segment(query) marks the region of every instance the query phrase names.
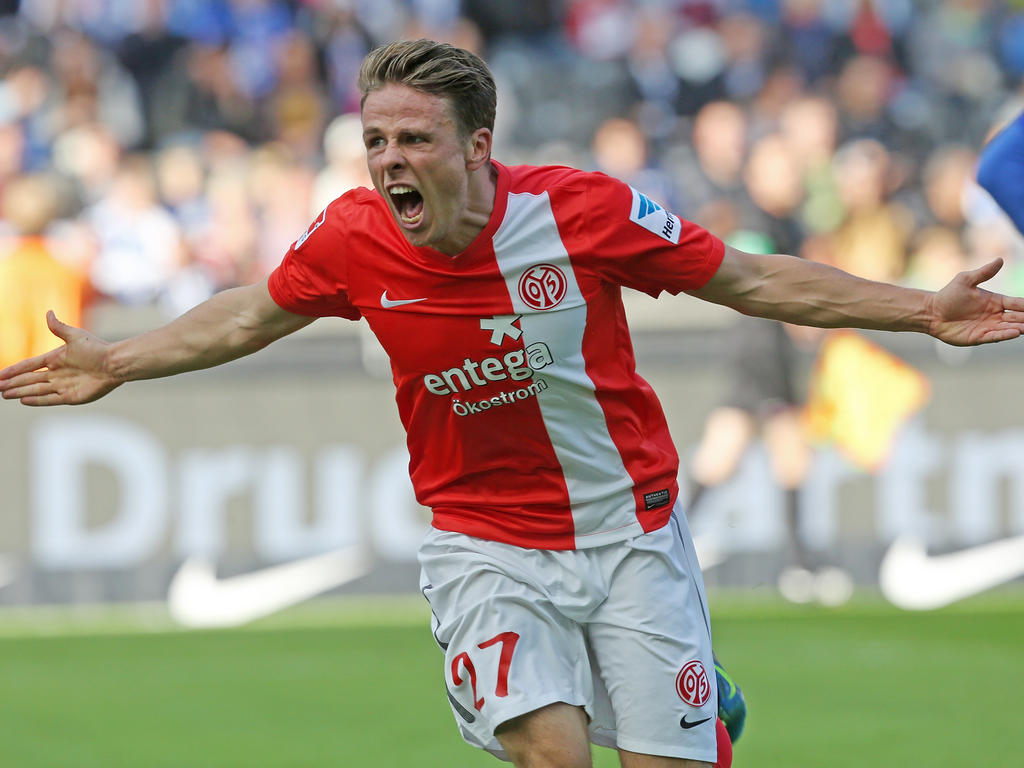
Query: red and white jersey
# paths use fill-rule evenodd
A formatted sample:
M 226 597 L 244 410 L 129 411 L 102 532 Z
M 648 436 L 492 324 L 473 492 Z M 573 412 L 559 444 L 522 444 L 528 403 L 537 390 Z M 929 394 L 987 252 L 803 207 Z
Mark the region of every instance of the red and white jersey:
M 412 482 L 419 502 L 432 509 L 434 527 L 535 549 L 568 549 L 604 545 L 656 529 L 668 521 L 677 492 L 678 458 L 660 405 L 649 385 L 637 375 L 619 287 L 624 285 L 655 295 L 698 288 L 714 274 L 724 254 L 722 242 L 697 226 L 680 219 L 632 188 L 605 175 L 558 167 L 505 167 L 495 162 L 498 176 L 494 210 L 487 225 L 466 250 L 455 257 L 407 243 L 384 201 L 375 191 L 356 189 L 333 201 L 294 245 L 269 280 L 270 294 L 283 309 L 306 316 L 364 317 L 390 357 L 401 420 L 407 432 Z

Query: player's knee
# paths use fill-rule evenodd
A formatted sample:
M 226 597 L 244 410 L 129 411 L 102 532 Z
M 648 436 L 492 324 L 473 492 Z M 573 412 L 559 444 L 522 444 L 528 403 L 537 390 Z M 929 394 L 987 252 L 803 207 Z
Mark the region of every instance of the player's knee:
M 586 716 L 581 708 L 562 703 L 557 703 L 505 722 L 495 732 L 496 737 L 517 768 L 592 768 L 591 756 Z
M 592 768 L 592 762 L 589 741 L 561 738 L 537 742 L 529 739 L 514 741 L 507 743 L 499 737 L 500 742 L 516 768 Z

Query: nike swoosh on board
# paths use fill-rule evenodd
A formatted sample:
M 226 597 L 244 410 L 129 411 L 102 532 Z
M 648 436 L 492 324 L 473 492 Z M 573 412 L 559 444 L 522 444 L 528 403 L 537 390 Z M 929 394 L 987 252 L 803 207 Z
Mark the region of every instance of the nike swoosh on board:
M 353 546 L 337 551 L 298 560 L 219 580 L 212 564 L 201 558 L 191 558 L 185 561 L 171 580 L 168 592 L 168 608 L 172 617 L 184 626 L 199 628 L 237 626 L 279 611 L 364 575 L 369 570 L 370 558 L 362 546 Z
M 426 297 L 413 299 L 392 300 L 387 297 L 387 289 L 381 295 L 380 303 L 383 308 L 393 308 L 409 304 L 421 302 L 426 300 Z
M 1016 536 L 972 547 L 948 554 L 929 556 L 922 541 L 913 537 L 904 537 L 896 540 L 885 554 L 880 567 L 879 582 L 883 595 L 896 606 L 910 610 L 926 610 L 938 608 L 980 593 L 1024 575 L 1024 536 Z

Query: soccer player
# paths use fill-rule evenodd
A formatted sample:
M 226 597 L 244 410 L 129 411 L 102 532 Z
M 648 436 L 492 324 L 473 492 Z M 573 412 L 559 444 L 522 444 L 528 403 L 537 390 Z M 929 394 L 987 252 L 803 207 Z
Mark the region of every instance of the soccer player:
M 1024 111 L 987 144 L 982 151 L 977 173 L 977 178 L 980 185 L 988 191 L 1000 206 L 1010 217 L 1018 229 L 1024 234 Z
M 369 53 L 360 72 L 363 136 L 375 190 L 350 190 L 319 214 L 265 282 L 224 291 L 159 329 L 111 345 L 48 314 L 48 324 L 63 346 L 0 371 L 2 396 L 34 406 L 91 402 L 126 382 L 213 366 L 251 353 L 323 316 L 364 317 L 391 357 L 399 413 L 407 431 L 411 473 L 418 500 L 433 510 L 432 528 L 421 548 L 422 589 L 431 606 L 433 634 L 445 654 L 444 677 L 455 718 L 466 741 L 505 756 L 521 767 L 584 768 L 591 765 L 590 742 L 617 747 L 624 768 L 705 768 L 717 761 L 717 701 L 707 601 L 684 514 L 676 503 L 678 461 L 659 402 L 636 371 L 619 291 L 625 285 L 653 294 L 683 292 L 748 313 L 795 323 L 925 332 L 954 345 L 978 344 L 1016 338 L 1024 331 L 1024 302 L 979 288 L 1001 268 L 999 260 L 958 276 L 937 294 L 871 282 L 800 258 L 739 252 L 616 179 L 563 167 L 507 167 L 491 159 L 495 82 L 481 59 L 465 51 L 429 41 L 397 42 Z

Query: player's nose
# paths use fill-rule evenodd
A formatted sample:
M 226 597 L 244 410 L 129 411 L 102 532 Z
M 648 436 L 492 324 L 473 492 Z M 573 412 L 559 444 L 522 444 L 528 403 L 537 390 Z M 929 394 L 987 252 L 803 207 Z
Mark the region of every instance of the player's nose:
M 403 168 L 405 164 L 404 156 L 398 143 L 393 141 L 385 146 L 380 156 L 380 161 L 383 168 L 391 170 Z

